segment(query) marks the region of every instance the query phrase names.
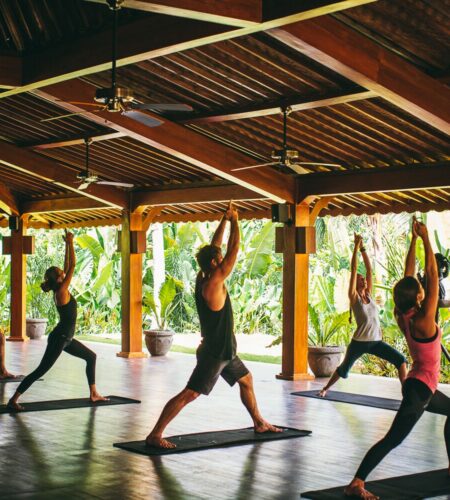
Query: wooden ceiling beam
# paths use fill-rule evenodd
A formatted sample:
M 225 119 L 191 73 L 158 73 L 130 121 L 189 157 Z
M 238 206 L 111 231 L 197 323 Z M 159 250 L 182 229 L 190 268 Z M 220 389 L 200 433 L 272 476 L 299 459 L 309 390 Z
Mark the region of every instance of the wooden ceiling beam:
M 134 139 L 194 165 L 212 174 L 256 192 L 277 202 L 293 202 L 295 193 L 295 181 L 293 177 L 281 174 L 268 167 L 252 170 L 233 171 L 234 168 L 244 167 L 254 164 L 255 160 L 251 157 L 168 120 L 160 116 L 145 112 L 144 114 L 154 117 L 163 122 L 161 126 L 151 128 L 125 115 L 105 112 L 97 113 L 90 112 L 89 106 L 68 104 L 69 101 L 87 102 L 91 90 L 91 86 L 79 80 L 73 80 L 48 87 L 45 92 L 36 90 L 37 94 L 70 111 L 85 111 L 84 116 L 91 121 L 124 133 Z
M 9 188 L 2 182 L 0 182 L 0 210 L 2 210 L 8 215 L 19 215 L 20 213 L 17 201 L 15 197 Z
M 373 169 L 364 169 L 356 171 L 351 171 L 321 174 L 310 174 L 301 176 L 297 180 L 297 199 L 299 203 L 311 196 L 334 196 L 364 193 L 390 192 L 439 188 L 445 188 L 450 187 L 450 162 L 438 162 L 430 164 L 414 165 L 393 168 L 388 167 Z
M 0 141 L 0 162 L 13 169 L 49 182 L 58 185 L 67 190 L 72 191 L 82 196 L 96 200 L 115 208 L 119 208 L 123 209 L 128 207 L 129 193 L 118 189 L 101 186 L 91 185 L 85 190 L 79 190 L 76 180 L 76 175 L 57 162 L 39 155 L 33 152 L 26 150 L 5 142 Z
M 265 116 L 279 114 L 281 109 L 288 106 L 292 108 L 292 111 L 301 111 L 351 102 L 377 97 L 376 93 L 372 91 L 362 90 L 356 90 L 352 91 L 338 91 L 332 92 L 328 95 L 314 98 L 310 98 L 303 96 L 298 96 L 258 105 L 254 105 L 245 107 L 241 106 L 224 110 L 220 114 L 214 113 L 201 115 L 191 119 L 184 120 L 182 123 L 187 124 L 200 124 L 252 118 Z
M 22 70 L 22 58 L 18 56 L 10 55 L 0 55 L 0 89 L 12 89 L 16 87 L 21 87 L 23 79 Z
M 43 200 L 40 199 L 36 200 L 25 200 L 20 203 L 20 209 L 21 213 L 33 213 L 31 214 L 66 212 L 94 209 L 110 209 L 110 206 L 106 206 L 100 201 L 82 196 L 78 196 L 76 197 L 71 197 L 55 198 Z
M 114 218 L 96 219 L 78 221 L 63 223 L 51 223 L 51 229 L 64 229 L 86 227 L 90 227 L 113 226 L 117 226 L 121 225 L 122 221 L 121 217 L 112 217 Z
M 212 2 L 209 0 L 159 0 L 155 1 L 147 0 L 124 0 L 122 7 L 189 19 L 240 27 L 251 26 L 262 21 L 262 0 L 222 0 L 218 2 Z M 106 4 L 106 0 L 87 0 L 91 2 Z
M 450 88 L 422 72 L 392 52 L 380 46 L 368 38 L 347 27 L 342 23 L 330 17 L 321 18 L 288 25 L 280 29 L 270 30 L 268 34 L 300 53 L 327 67 L 367 89 L 375 92 L 381 97 L 432 126 L 450 135 Z
M 42 150 L 58 148 L 71 146 L 76 145 L 84 144 L 87 137 L 85 133 L 84 135 L 77 135 L 76 137 L 68 138 L 62 138 L 58 140 L 54 140 L 46 142 L 35 143 L 22 145 L 21 146 L 37 150 Z M 98 142 L 120 138 L 125 136 L 125 134 L 118 132 L 114 132 L 112 133 L 96 135 L 89 135 L 89 139 L 93 142 Z
M 265 198 L 260 194 L 238 185 L 225 185 L 197 187 L 189 187 L 189 185 L 181 185 L 176 189 L 170 189 L 157 191 L 149 190 L 145 190 L 132 192 L 132 197 L 131 206 L 133 211 L 142 206 L 150 206 L 204 203 L 225 202 L 230 200 L 239 201 L 260 200 Z
M 164 213 L 157 217 L 153 221 L 154 223 L 171 222 L 195 222 L 220 220 L 223 216 L 223 212 L 218 212 L 216 213 L 200 213 L 178 214 L 170 214 Z M 271 219 L 271 209 L 263 209 L 261 210 L 248 211 L 243 210 L 239 211 L 239 219 L 243 220 L 258 219 L 266 218 Z
M 128 65 L 201 46 L 271 29 L 364 4 L 370 3 L 377 0 L 321 0 L 316 2 L 298 3 L 293 10 L 278 12 L 279 17 L 245 27 L 232 27 L 214 23 L 169 16 L 155 16 L 142 18 L 118 28 L 118 48 L 117 67 Z M 111 69 L 111 31 L 107 30 L 101 33 L 85 37 L 70 43 L 62 44 L 34 54 L 24 58 L 23 82 L 22 86 L 0 93 L 0 98 L 30 91 L 68 80 Z M 204 5 L 211 4 L 214 10 L 219 9 L 224 2 L 210 2 L 200 0 Z M 90 89 L 89 102 L 93 101 L 94 89 Z M 248 0 L 241 0 L 242 7 Z M 199 3 L 192 1 L 192 5 Z

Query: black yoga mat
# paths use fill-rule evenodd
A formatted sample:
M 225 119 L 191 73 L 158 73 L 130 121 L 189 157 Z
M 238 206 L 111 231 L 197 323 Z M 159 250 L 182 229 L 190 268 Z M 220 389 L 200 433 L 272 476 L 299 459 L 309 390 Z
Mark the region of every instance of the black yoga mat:
M 376 481 L 370 481 L 366 483 L 366 489 L 384 500 L 408 500 L 429 498 L 437 496 L 450 494 L 450 480 L 447 469 L 438 470 L 403 476 L 388 478 Z M 333 500 L 355 498 L 343 495 L 345 486 L 336 487 L 324 490 L 311 491 L 300 494 L 302 497 L 314 500 Z
M 302 437 L 311 434 L 311 431 L 294 429 L 295 428 L 281 427 L 284 431 L 280 433 L 267 432 L 269 433 L 255 433 L 253 427 L 248 428 L 209 432 L 171 436 L 166 439 L 174 443 L 178 447 L 171 449 L 164 449 L 147 446 L 144 441 L 136 441 L 121 443 L 115 443 L 113 446 L 129 451 L 149 456 L 158 455 L 165 455 L 199 450 L 203 449 L 232 446 L 274 440 Z
M 25 403 L 19 402 L 24 408 L 23 411 L 18 412 L 11 410 L 5 405 L 0 405 L 0 414 L 13 413 L 11 414 L 36 411 L 58 410 L 79 408 L 90 407 L 88 408 L 96 407 L 118 405 L 136 403 L 140 403 L 139 400 L 132 399 L 116 396 L 106 396 L 111 400 L 107 401 L 101 401 L 93 403 L 87 398 L 73 399 Z
M 290 393 L 293 395 L 318 399 L 320 400 L 341 402 L 384 409 L 398 411 L 401 401 L 392 399 L 357 394 L 334 391 L 328 391 L 326 397 L 322 398 L 318 394 L 320 390 L 301 391 Z
M 4 378 L 0 378 L 0 384 L 14 382 L 20 382 L 26 377 L 23 375 L 19 375 L 15 377 Z

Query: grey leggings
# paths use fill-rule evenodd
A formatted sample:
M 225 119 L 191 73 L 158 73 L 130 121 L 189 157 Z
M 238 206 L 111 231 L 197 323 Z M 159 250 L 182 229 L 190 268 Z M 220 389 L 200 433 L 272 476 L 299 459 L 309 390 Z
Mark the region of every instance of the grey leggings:
M 444 428 L 444 434 L 447 451 L 450 461 L 450 398 L 438 391 L 433 394 L 426 384 L 419 380 L 414 378 L 408 378 L 404 383 L 402 388 L 403 398 L 401 405 L 393 422 L 386 436 L 377 443 L 368 451 L 355 475 L 359 479 L 365 480 L 368 475 L 384 458 L 390 451 L 399 445 L 408 435 L 422 415 L 425 410 L 430 412 L 447 416 L 446 422 Z
M 86 360 L 86 374 L 89 385 L 95 384 L 95 376 L 96 354 L 85 346 L 80 342 L 72 338 L 67 338 L 59 332 L 55 331 L 49 334 L 47 346 L 42 359 L 39 365 L 34 371 L 24 378 L 17 390 L 21 395 L 37 380 L 50 370 L 61 354 L 64 351 L 74 356 Z

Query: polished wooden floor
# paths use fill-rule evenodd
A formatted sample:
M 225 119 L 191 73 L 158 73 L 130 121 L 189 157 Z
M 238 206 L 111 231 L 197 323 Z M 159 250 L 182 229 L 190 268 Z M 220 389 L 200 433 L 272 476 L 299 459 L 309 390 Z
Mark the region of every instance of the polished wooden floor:
M 103 393 L 142 399 L 142 404 L 31 413 L 14 416 L 0 414 L 0 498 L 73 499 L 89 498 L 108 499 L 281 499 L 299 498 L 300 492 L 343 484 L 351 478 L 364 453 L 385 431 L 394 417 L 394 412 L 290 396 L 290 391 L 321 387 L 319 382 L 287 382 L 276 380 L 277 366 L 268 364 L 246 363 L 254 373 L 256 392 L 263 415 L 273 423 L 313 430 L 312 437 L 204 451 L 152 459 L 113 448 L 113 442 L 143 439 L 167 399 L 183 388 L 195 362 L 194 356 L 172 353 L 164 358 L 127 360 L 115 357 L 117 346 L 89 344 L 98 354 L 97 370 L 98 386 Z M 426 414 L 405 442 L 382 463 L 370 478 L 374 479 L 445 467 L 447 463 L 443 435 L 444 417 Z M 228 387 L 221 379 L 209 397 L 200 398 L 187 408 L 169 427 L 169 434 L 176 434 L 250 426 L 250 421 L 240 402 L 237 389 Z M 84 368 L 82 362 L 64 353 L 42 382 L 37 382 L 22 400 L 33 401 L 86 396 Z M 8 367 L 16 373 L 26 373 L 36 365 L 45 346 L 45 340 L 18 344 L 7 343 Z M 374 377 L 351 375 L 348 381 L 337 385 L 337 389 L 397 398 L 400 393 L 398 382 Z M 15 389 L 16 384 L 0 384 L 1 399 L 4 404 Z

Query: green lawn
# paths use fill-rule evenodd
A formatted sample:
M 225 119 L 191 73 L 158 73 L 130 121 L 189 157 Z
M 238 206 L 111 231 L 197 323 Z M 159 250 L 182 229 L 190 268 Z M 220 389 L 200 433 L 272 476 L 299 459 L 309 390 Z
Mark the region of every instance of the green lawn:
M 275 364 L 281 364 L 281 356 L 264 355 L 260 355 L 245 353 L 238 353 L 240 358 L 247 361 L 252 361 Z M 110 344 L 120 345 L 120 339 L 106 338 L 100 337 L 96 335 L 77 335 L 76 338 L 81 341 L 87 341 L 103 343 Z M 173 352 L 177 352 L 189 354 L 194 355 L 196 350 L 195 348 L 191 348 L 183 346 L 176 345 L 172 345 L 171 350 Z

